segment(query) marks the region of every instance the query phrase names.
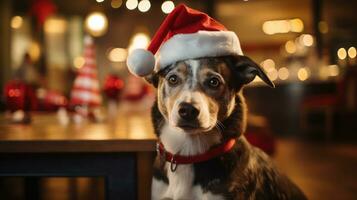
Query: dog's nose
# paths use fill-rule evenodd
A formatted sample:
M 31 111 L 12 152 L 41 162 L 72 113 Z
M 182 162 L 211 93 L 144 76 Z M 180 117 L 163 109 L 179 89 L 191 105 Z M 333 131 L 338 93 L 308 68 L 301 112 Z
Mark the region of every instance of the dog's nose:
M 192 105 L 188 103 L 181 103 L 179 108 L 178 112 L 181 118 L 187 120 L 191 120 L 196 119 L 199 114 L 199 110 Z

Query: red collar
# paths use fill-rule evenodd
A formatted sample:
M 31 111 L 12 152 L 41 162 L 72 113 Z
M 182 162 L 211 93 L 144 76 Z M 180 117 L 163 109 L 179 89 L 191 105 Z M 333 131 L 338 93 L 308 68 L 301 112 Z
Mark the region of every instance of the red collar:
M 160 142 L 157 143 L 157 152 L 160 157 L 171 163 L 171 171 L 175 171 L 178 164 L 189 164 L 201 162 L 206 161 L 223 154 L 229 152 L 233 147 L 236 141 L 234 138 L 228 140 L 224 143 L 202 154 L 195 155 L 189 156 L 175 155 L 165 150 L 164 145 Z

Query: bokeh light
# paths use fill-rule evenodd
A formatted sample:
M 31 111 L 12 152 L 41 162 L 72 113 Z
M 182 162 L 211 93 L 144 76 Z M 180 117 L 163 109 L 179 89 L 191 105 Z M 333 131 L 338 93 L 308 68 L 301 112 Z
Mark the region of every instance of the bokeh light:
M 270 80 L 275 81 L 278 77 L 278 73 L 276 69 L 275 68 L 271 70 L 267 73 L 267 74 Z
M 23 18 L 20 16 L 14 16 L 11 20 L 11 28 L 16 29 L 20 28 L 22 26 L 23 22 Z
M 138 7 L 139 11 L 144 12 L 146 12 L 150 9 L 151 5 L 150 1 L 148 0 L 143 0 L 139 2 Z
M 107 18 L 103 13 L 99 12 L 92 12 L 94 13 L 89 14 L 86 19 L 85 22 L 86 27 L 88 31 L 91 35 L 96 37 L 101 36 L 105 34 L 107 30 L 108 24 Z
M 271 59 L 268 59 L 264 60 L 262 63 L 261 61 L 261 65 L 266 72 L 269 72 L 275 69 L 275 62 Z
M 168 14 L 175 8 L 175 4 L 171 1 L 166 1 L 164 2 L 163 2 L 161 7 L 162 11 L 166 14 Z
M 339 48 L 337 52 L 337 54 L 338 58 L 342 60 L 346 58 L 347 57 L 347 53 L 345 48 Z
M 126 49 L 122 48 L 114 48 L 109 52 L 108 57 L 108 59 L 113 62 L 123 62 L 125 61 L 127 57 L 127 53 Z
M 111 7 L 114 8 L 119 8 L 122 4 L 122 0 L 112 0 L 111 3 Z
M 297 74 L 298 78 L 300 81 L 304 81 L 308 79 L 310 74 L 309 75 L 309 71 L 304 67 L 299 69 Z
M 36 61 L 40 58 L 41 52 L 41 48 L 38 42 L 33 41 L 33 42 L 30 43 L 29 49 L 29 53 L 31 60 L 35 62 Z
M 275 20 L 267 21 L 263 23 L 262 28 L 263 32 L 268 35 L 271 35 L 279 33 L 298 32 L 302 32 L 304 29 L 304 25 L 302 20 L 298 18 L 293 18 L 295 19 L 285 20 Z
M 314 40 L 312 35 L 308 34 L 302 34 L 300 37 L 300 41 L 304 46 L 308 46 L 309 47 L 313 45 L 314 44 Z
M 136 0 L 127 0 L 126 3 L 126 7 L 130 10 L 134 10 L 138 5 L 138 1 Z
M 85 59 L 81 56 L 77 56 L 79 57 L 74 58 L 73 62 L 73 66 L 78 69 L 80 69 L 85 63 Z
M 144 33 L 136 33 L 133 37 L 130 44 L 128 49 L 129 53 L 133 50 L 136 49 L 140 48 L 144 49 L 147 48 L 148 45 L 150 41 L 150 39 L 148 35 Z
M 295 41 L 290 40 L 286 42 L 285 47 L 286 52 L 289 52 L 287 53 L 292 54 L 296 52 L 296 46 L 294 42 Z
M 287 80 L 289 77 L 289 70 L 285 67 L 283 67 L 278 70 L 278 75 L 279 79 L 283 80 Z
M 348 50 L 348 56 L 351 58 L 355 58 L 357 53 L 356 50 L 356 48 L 354 47 L 350 47 Z

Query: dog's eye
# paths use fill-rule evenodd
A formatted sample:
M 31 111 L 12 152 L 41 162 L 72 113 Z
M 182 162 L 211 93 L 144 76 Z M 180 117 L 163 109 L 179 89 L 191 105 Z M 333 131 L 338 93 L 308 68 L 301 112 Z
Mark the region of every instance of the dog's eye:
M 219 79 L 214 77 L 214 78 L 209 79 L 208 82 L 208 83 L 211 88 L 215 88 L 219 87 L 220 83 L 220 80 Z
M 171 75 L 170 77 L 169 75 L 168 81 L 171 86 L 174 86 L 178 84 L 179 80 L 178 81 L 178 76 L 176 75 Z

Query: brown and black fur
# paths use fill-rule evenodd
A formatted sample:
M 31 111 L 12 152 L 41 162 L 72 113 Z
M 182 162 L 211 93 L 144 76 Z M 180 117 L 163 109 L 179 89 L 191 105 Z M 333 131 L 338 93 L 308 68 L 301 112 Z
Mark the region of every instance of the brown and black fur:
M 279 172 L 265 153 L 249 144 L 243 136 L 245 130 L 246 120 L 245 122 L 246 109 L 242 92 L 244 85 L 252 81 L 257 74 L 264 81 L 271 86 L 273 85 L 258 65 L 248 58 L 244 56 L 226 56 L 214 58 L 204 58 L 203 64 L 205 61 L 211 65 L 223 63 L 228 67 L 229 73 L 227 80 L 227 88 L 222 95 L 218 95 L 214 97 L 216 101 L 223 101 L 222 105 L 231 98 L 235 98 L 235 103 L 233 112 L 228 116 L 224 116 L 224 112 L 219 114 L 218 118 L 223 124 L 219 127 L 222 134 L 222 142 L 234 137 L 237 141 L 233 150 L 228 153 L 222 155 L 208 161 L 193 164 L 194 174 L 194 185 L 200 185 L 202 189 L 222 196 L 226 199 L 291 199 L 298 200 L 306 198 L 299 188 L 284 175 Z M 164 118 L 162 111 L 159 110 L 160 102 L 156 101 L 152 109 L 152 120 L 156 134 L 160 137 L 160 131 L 162 127 Z M 159 157 L 157 157 L 154 166 L 154 178 L 161 180 L 169 184 L 166 168 L 163 168 Z M 168 66 L 164 71 L 154 74 L 147 78 L 156 88 L 159 85 L 161 80 L 170 69 Z

